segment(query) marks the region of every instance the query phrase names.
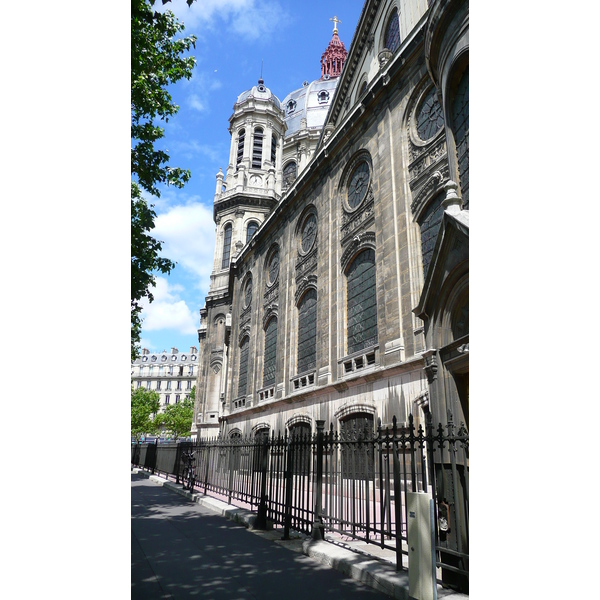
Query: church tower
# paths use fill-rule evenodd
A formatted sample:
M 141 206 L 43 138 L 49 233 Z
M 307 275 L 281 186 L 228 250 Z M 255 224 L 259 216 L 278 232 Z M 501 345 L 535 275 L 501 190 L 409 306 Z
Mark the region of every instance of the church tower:
M 229 273 L 231 261 L 251 239 L 258 228 L 278 203 L 282 189 L 282 152 L 285 129 L 284 114 L 279 100 L 265 85 L 261 75 L 257 85 L 238 96 L 230 122 L 231 145 L 228 165 L 225 175 L 220 168 L 217 177 L 213 214 L 217 229 L 213 268 L 205 307 L 200 311 L 201 323 L 198 333 L 200 347 L 195 409 L 191 433 L 199 438 L 217 435 L 222 401 L 225 395 L 225 377 L 227 362 L 227 338 L 231 325 L 229 287 Z

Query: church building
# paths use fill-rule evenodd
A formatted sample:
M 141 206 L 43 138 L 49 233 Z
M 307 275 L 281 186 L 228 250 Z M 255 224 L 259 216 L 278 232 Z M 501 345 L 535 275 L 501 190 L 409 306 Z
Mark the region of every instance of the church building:
M 315 432 L 316 419 L 341 432 L 349 428 L 376 428 L 378 419 L 386 426 L 395 415 L 401 426 L 412 412 L 417 426 L 429 410 L 436 424 L 449 419 L 468 426 L 468 251 L 469 229 L 468 100 L 468 3 L 464 0 L 366 0 L 348 50 L 341 39 L 336 16 L 332 36 L 321 57 L 321 77 L 278 99 L 262 80 L 236 98 L 229 124 L 231 143 L 227 166 L 217 174 L 213 214 L 217 233 L 210 289 L 201 315 L 193 438 L 255 436 L 283 432 Z

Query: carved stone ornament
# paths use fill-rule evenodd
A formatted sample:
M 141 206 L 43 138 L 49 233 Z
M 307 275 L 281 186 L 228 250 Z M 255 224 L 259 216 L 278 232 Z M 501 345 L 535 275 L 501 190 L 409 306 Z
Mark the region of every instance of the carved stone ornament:
M 437 376 L 438 369 L 437 354 L 437 350 L 432 349 L 426 351 L 423 355 L 425 361 L 425 365 L 424 369 L 427 376 L 428 382 L 430 385 L 436 380 Z
M 380 68 L 381 69 L 383 69 L 391 59 L 393 57 L 393 53 L 390 49 L 384 48 L 383 50 L 379 52 L 378 57 Z
M 341 264 L 342 270 L 344 273 L 351 259 L 362 250 L 366 248 L 370 248 L 375 249 L 375 241 L 376 237 L 374 232 L 368 231 L 356 236 L 344 251 L 341 258 Z

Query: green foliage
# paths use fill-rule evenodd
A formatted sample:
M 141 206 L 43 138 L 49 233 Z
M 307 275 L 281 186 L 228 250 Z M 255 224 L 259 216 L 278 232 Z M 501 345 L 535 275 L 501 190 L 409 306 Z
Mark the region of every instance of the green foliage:
M 176 404 L 170 404 L 165 407 L 165 412 L 157 416 L 157 421 L 164 434 L 172 438 L 176 439 L 180 437 L 186 437 L 190 436 L 193 416 L 194 404 L 194 399 L 187 397 Z M 195 388 L 192 390 L 195 392 Z
M 168 165 L 169 153 L 154 146 L 164 135 L 164 130 L 157 122 L 167 122 L 179 109 L 168 92 L 167 87 L 183 78 L 190 79 L 195 63 L 195 58 L 182 56 L 195 45 L 195 36 L 177 37 L 184 29 L 184 25 L 176 19 L 172 12 L 158 13 L 152 7 L 156 0 L 132 0 L 131 9 L 131 171 L 132 177 L 131 194 L 131 356 L 133 361 L 139 353 L 139 342 L 141 331 L 141 299 L 145 297 L 151 302 L 153 297 L 149 290 L 154 285 L 156 272 L 168 273 L 176 266 L 172 261 L 158 256 L 163 244 L 150 235 L 156 215 L 152 207 L 142 195 L 144 191 L 151 196 L 160 197 L 159 185 L 164 184 L 182 188 L 190 177 L 190 171 Z
M 131 434 L 137 441 L 143 435 L 156 433 L 158 424 L 157 418 L 160 405 L 159 393 L 140 387 L 134 390 L 132 384 L 131 391 Z

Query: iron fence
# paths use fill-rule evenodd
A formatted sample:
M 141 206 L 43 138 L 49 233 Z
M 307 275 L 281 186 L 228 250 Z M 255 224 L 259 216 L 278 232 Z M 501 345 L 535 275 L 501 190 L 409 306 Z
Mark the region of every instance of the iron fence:
M 132 446 L 132 464 L 179 479 L 183 467 L 182 452 L 193 450 L 196 469 L 195 490 L 223 497 L 229 503 L 243 503 L 257 510 L 257 527 L 265 527 L 268 520 L 283 527 L 286 540 L 292 529 L 322 540 L 327 532 L 377 545 L 395 551 L 397 570 L 405 569 L 408 563 L 407 530 L 407 493 L 412 492 L 429 492 L 434 500 L 435 541 L 436 561 L 443 583 L 463 591 L 468 590 L 468 433 L 463 423 L 457 428 L 449 412 L 446 425 L 434 426 L 429 412 L 424 425 L 415 426 L 412 413 L 405 425 L 399 426 L 394 416 L 391 426 L 383 427 L 379 421 L 375 431 L 362 427 L 334 431 L 333 424 L 326 432 L 323 421 L 317 421 L 317 433 L 292 435 L 273 432 L 271 436 L 219 438 L 180 443 L 142 444 Z

